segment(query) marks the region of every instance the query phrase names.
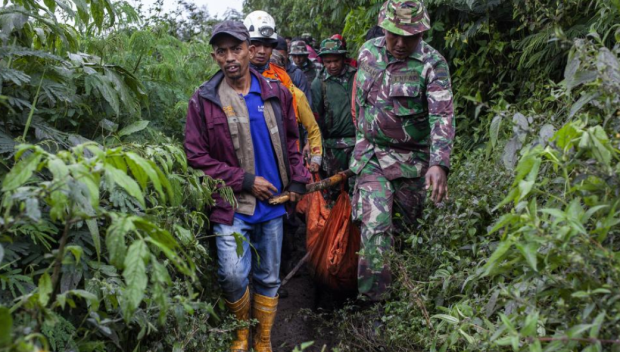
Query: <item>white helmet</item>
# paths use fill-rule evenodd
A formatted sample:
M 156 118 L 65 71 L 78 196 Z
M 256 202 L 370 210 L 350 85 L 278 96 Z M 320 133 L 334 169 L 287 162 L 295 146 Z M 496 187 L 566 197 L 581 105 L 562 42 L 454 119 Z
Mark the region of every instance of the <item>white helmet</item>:
M 272 39 L 277 41 L 277 36 L 275 22 L 272 16 L 264 11 L 254 11 L 247 16 L 244 21 L 244 25 L 249 31 L 251 40 L 262 39 Z

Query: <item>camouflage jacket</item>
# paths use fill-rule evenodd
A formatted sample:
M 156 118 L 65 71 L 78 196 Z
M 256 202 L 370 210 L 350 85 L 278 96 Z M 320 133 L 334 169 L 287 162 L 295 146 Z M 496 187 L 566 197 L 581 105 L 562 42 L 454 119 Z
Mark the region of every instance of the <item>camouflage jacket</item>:
M 356 103 L 359 107 L 357 123 L 356 144 L 351 163 L 351 170 L 358 174 L 374 154 L 388 179 L 423 177 L 429 167 L 437 165 L 449 168 L 451 151 L 455 132 L 451 84 L 447 62 L 436 50 L 426 43 L 422 41 L 416 50 L 406 60 L 397 60 L 387 50 L 385 38 L 379 37 L 365 43 L 360 51 L 358 72 L 356 80 Z

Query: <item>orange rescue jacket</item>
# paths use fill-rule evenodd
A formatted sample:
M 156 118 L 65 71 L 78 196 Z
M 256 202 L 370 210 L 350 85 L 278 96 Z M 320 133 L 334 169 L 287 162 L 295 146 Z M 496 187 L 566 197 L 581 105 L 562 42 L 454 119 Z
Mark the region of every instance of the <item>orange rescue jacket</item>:
M 293 89 L 294 85 L 290 77 L 287 73 L 285 69 L 278 66 L 270 62 L 268 69 L 263 72 L 263 76 L 267 78 L 275 80 L 279 80 L 291 93 L 293 97 L 293 104 L 296 114 L 298 110 L 297 105 L 297 101 L 296 96 Z M 299 116 L 296 116 L 298 123 L 299 121 Z

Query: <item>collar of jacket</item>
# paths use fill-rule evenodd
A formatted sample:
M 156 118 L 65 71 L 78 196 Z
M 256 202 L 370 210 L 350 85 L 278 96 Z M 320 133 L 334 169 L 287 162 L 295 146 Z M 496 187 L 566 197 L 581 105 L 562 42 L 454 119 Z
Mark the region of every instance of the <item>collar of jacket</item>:
M 314 66 L 312 61 L 308 58 L 301 67 L 295 66 L 297 67 L 305 71 L 305 70 L 314 69 Z
M 270 62 L 269 62 L 263 66 L 258 66 L 251 63 L 250 64 L 250 68 L 251 68 L 255 70 L 259 73 L 262 74 L 262 73 L 270 68 Z
M 299 68 L 292 63 L 293 62 L 288 61 L 285 68 L 287 72 L 287 73 L 291 73 L 299 69 Z
M 222 71 L 220 70 L 208 81 L 202 84 L 199 89 L 199 95 L 203 98 L 208 100 L 216 104 L 220 107 L 223 107 L 218 94 L 218 88 L 220 84 L 225 77 Z M 279 99 L 279 93 L 277 83 L 267 79 L 250 67 L 250 74 L 255 76 L 259 82 L 261 90 L 261 96 L 264 101 L 270 99 Z
M 410 58 L 423 62 L 423 58 L 424 54 L 422 53 L 422 49 L 424 41 L 422 40 L 421 40 L 418 46 L 409 57 Z M 380 37 L 375 39 L 374 44 L 375 46 L 384 50 L 385 52 L 386 57 L 389 53 L 386 45 L 386 41 L 385 37 Z

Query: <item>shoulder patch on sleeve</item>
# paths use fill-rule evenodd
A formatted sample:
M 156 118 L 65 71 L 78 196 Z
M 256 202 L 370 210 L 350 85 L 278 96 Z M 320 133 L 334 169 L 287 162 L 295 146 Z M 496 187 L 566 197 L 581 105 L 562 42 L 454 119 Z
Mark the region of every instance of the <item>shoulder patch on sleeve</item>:
M 437 79 L 445 80 L 450 78 L 449 71 L 449 70 L 446 64 L 442 63 L 434 68 L 435 76 L 436 74 Z

